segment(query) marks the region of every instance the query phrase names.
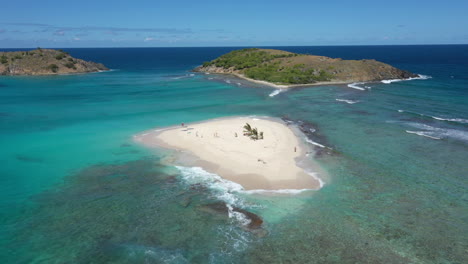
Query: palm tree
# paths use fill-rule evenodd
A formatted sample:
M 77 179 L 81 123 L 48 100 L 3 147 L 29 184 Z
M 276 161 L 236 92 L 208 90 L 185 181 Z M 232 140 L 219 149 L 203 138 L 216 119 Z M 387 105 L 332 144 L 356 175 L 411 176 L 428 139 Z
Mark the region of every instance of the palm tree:
M 251 138 L 254 140 L 258 140 L 258 132 L 257 128 L 253 128 L 255 129 L 252 129 L 252 134 Z
M 250 125 L 251 124 L 246 123 L 243 128 L 245 129 L 244 131 L 244 135 L 251 136 L 252 134 L 252 129 Z

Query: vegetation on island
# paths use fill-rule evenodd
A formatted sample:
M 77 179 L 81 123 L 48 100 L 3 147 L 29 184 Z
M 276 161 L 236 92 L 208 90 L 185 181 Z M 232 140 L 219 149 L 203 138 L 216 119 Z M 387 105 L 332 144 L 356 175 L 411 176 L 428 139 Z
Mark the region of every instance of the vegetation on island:
M 293 53 L 279 50 L 269 49 L 248 48 L 230 52 L 208 62 L 204 62 L 203 65 L 195 69 L 195 71 L 217 73 L 238 74 L 256 80 L 260 80 L 278 84 L 310 84 L 318 82 L 346 82 L 371 81 L 389 79 L 402 79 L 416 76 L 417 75 L 401 70 L 397 69 L 387 64 L 373 60 L 348 60 L 336 59 L 327 57 Z
M 203 63 L 203 66 L 215 65 L 219 67 L 228 68 L 232 67 L 238 70 L 255 67 L 259 66 L 274 59 L 279 58 L 292 57 L 297 56 L 300 54 L 288 53 L 279 53 L 275 54 L 256 48 L 247 48 L 249 49 L 236 50 L 226 54 L 212 61 Z
M 62 50 L 57 50 L 37 48 L 36 50 L 26 51 L 4 52 L 0 52 L 0 75 L 44 75 L 59 74 L 76 73 L 95 72 L 109 69 L 102 64 L 74 58 L 68 53 Z
M 264 133 L 257 130 L 259 129 L 255 128 L 252 128 L 250 124 L 246 123 L 243 128 L 244 128 L 244 136 L 248 136 L 250 139 L 255 140 L 260 140 L 264 138 L 263 134 Z
M 206 62 L 202 65 L 205 67 L 212 66 L 221 67 L 225 69 L 233 68 L 235 70 L 243 70 L 243 73 L 248 77 L 253 79 L 262 80 L 275 83 L 286 83 L 290 84 L 311 83 L 318 81 L 328 81 L 332 77 L 326 72 L 322 70 L 318 70 L 308 67 L 303 63 L 291 66 L 283 65 L 279 59 L 291 58 L 293 57 L 302 56 L 300 54 L 285 52 L 274 52 L 253 48 L 233 51 L 218 58 L 210 62 Z

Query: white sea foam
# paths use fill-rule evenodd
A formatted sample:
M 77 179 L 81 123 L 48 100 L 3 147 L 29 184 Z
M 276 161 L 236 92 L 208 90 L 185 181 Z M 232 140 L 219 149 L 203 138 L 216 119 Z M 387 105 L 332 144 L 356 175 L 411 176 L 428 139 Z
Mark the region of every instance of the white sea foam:
M 359 90 L 363 90 L 363 91 L 367 89 L 364 88 L 357 85 L 365 84 L 362 82 L 355 82 L 357 83 L 353 83 L 346 85 L 350 88 L 356 89 Z
M 237 194 L 243 190 L 243 187 L 241 185 L 231 181 L 221 178 L 219 175 L 208 172 L 199 167 L 191 167 L 175 166 L 181 173 L 185 181 L 191 184 L 203 184 L 208 187 L 216 198 L 226 203 L 228 210 L 228 217 L 236 221 L 241 225 L 248 225 L 250 222 L 243 213 L 233 211 L 233 206 L 241 208 L 245 208 L 245 200 Z
M 231 84 L 231 81 L 229 80 L 225 80 L 226 83 Z
M 345 102 L 349 104 L 354 104 L 359 102 L 360 101 L 356 101 L 344 99 L 334 99 L 337 101 L 341 102 Z
M 319 189 L 321 189 L 325 184 L 325 182 L 319 177 L 318 177 L 316 173 L 310 171 L 306 171 L 307 173 L 308 174 L 319 182 Z
M 210 188 L 217 198 L 223 201 L 228 204 L 240 207 L 242 207 L 244 202 L 239 196 L 235 195 L 236 192 L 243 190 L 243 188 L 240 184 L 221 178 L 219 175 L 207 172 L 200 167 L 191 167 L 175 166 L 181 173 L 185 181 L 191 184 L 203 184 Z
M 298 194 L 306 191 L 310 191 L 313 189 L 285 189 L 273 190 L 259 189 L 255 189 L 253 190 L 245 190 L 241 192 L 251 194 L 259 193 L 260 194 L 265 194 L 269 193 L 274 194 Z
M 406 124 L 412 127 L 423 130 L 424 131 L 412 131 L 410 130 L 406 131 L 406 132 L 423 136 L 429 137 L 435 139 L 439 139 L 450 138 L 463 141 L 468 143 L 468 132 L 466 131 L 454 129 L 435 127 L 424 124 L 411 122 L 408 122 L 404 124 Z
M 242 225 L 245 226 L 249 225 L 251 222 L 251 220 L 246 217 L 246 215 L 240 212 L 234 211 L 234 209 L 230 204 L 226 204 L 226 205 L 228 209 L 228 214 L 229 218 L 233 218 L 234 219 Z
M 188 78 L 193 77 L 196 75 L 194 74 L 185 74 L 185 75 L 173 77 L 171 79 L 177 80 L 180 79 Z
M 418 77 L 413 77 L 405 79 L 396 79 L 382 80 L 381 82 L 385 84 L 389 84 L 395 82 L 405 81 L 416 80 L 423 80 L 433 78 L 430 76 L 426 75 L 418 74 Z
M 181 173 L 184 180 L 190 184 L 198 184 L 200 183 L 206 185 L 213 193 L 217 198 L 223 201 L 229 206 L 234 206 L 242 208 L 246 206 L 246 201 L 237 194 L 242 193 L 251 194 L 254 193 L 267 193 L 290 194 L 297 194 L 305 191 L 309 191 L 314 189 L 288 189 L 266 190 L 262 189 L 246 190 L 239 184 L 222 178 L 219 175 L 208 172 L 199 167 L 191 167 L 175 166 Z M 318 180 L 321 188 L 325 183 L 312 172 L 306 172 L 311 176 Z M 241 216 L 232 211 L 231 216 L 243 221 Z
M 224 260 L 228 259 L 233 256 L 232 251 L 239 252 L 244 251 L 248 249 L 251 242 L 252 242 L 252 238 L 243 230 L 235 227 L 231 225 L 224 225 L 222 226 L 218 226 L 217 231 L 220 237 L 224 237 L 224 242 L 229 244 L 219 252 L 213 251 L 210 254 L 210 259 L 209 263 L 219 263 L 219 258 Z
M 430 116 L 433 118 L 437 120 L 443 121 L 456 122 L 466 124 L 468 124 L 468 120 L 467 119 L 457 118 L 443 118 L 434 116 Z
M 323 145 L 313 141 L 308 138 L 304 139 L 307 140 L 305 141 L 311 144 L 315 145 L 322 148 L 327 148 L 327 147 Z
M 434 136 L 429 135 L 430 132 L 420 131 L 414 131 L 406 130 L 407 133 L 414 134 L 421 136 L 427 137 L 433 139 L 439 140 L 442 139 Z
M 457 123 L 468 124 L 468 119 L 458 118 L 440 117 L 427 115 L 425 114 L 414 112 L 402 110 L 398 110 L 398 112 L 403 113 L 405 112 L 408 113 L 423 116 L 428 117 L 441 121 L 455 122 Z
M 275 90 L 268 95 L 271 97 L 273 97 L 279 94 L 280 93 L 284 92 L 286 90 L 284 89 L 277 89 Z

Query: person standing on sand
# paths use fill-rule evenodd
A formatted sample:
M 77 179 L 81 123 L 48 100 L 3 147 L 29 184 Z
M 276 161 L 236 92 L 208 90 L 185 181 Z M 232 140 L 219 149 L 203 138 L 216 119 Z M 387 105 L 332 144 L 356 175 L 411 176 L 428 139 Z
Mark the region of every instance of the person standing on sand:
M 182 121 L 181 126 L 184 127 L 184 123 Z

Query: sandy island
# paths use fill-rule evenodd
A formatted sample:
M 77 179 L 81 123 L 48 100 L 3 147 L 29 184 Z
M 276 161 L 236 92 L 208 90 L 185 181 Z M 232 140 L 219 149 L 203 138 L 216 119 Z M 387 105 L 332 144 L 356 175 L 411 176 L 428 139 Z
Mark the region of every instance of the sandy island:
M 281 120 L 250 117 L 236 117 L 232 118 L 219 119 L 182 126 L 178 126 L 148 131 L 134 136 L 135 140 L 147 146 L 177 150 L 181 154 L 185 153 L 197 158 L 189 164 L 182 164 L 186 166 L 199 166 L 209 172 L 217 174 L 226 179 L 240 184 L 247 190 L 261 189 L 266 190 L 293 189 L 317 189 L 321 188 L 321 181 L 313 174 L 321 170 L 314 164 L 310 163 L 310 158 L 305 158 L 306 154 L 311 151 L 303 144 L 302 140 L 298 135 L 299 131 L 295 131 L 293 127 L 288 126 Z M 253 140 L 244 134 L 244 126 L 246 122 L 263 133 L 265 139 Z

